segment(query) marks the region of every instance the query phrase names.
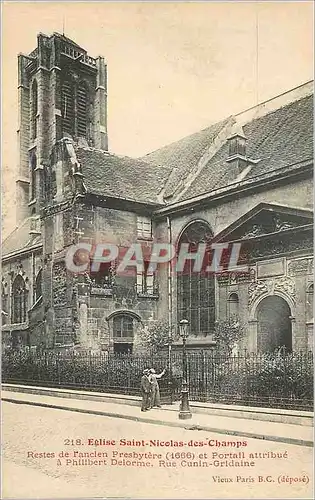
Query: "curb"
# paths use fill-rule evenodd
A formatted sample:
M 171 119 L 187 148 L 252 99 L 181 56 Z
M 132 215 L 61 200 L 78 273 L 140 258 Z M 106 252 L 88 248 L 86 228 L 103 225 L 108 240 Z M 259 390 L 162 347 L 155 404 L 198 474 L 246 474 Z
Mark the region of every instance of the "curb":
M 194 413 L 203 415 L 220 416 L 245 419 L 264 422 L 300 425 L 313 427 L 314 413 L 310 411 L 303 411 L 257 407 L 252 407 L 236 405 L 229 405 L 210 403 L 205 403 L 190 401 L 190 406 Z M 27 398 L 29 394 L 53 396 L 59 398 L 73 399 L 83 401 L 108 402 L 136 406 L 141 405 L 141 398 L 137 396 L 119 394 L 82 391 L 58 388 L 51 388 L 36 386 L 28 386 L 12 384 L 2 384 L 2 391 L 23 393 Z M 167 404 L 167 409 L 171 411 L 178 411 L 171 405 Z
M 91 414 L 101 416 L 124 419 L 132 421 L 141 422 L 171 427 L 179 427 L 188 430 L 198 430 L 212 432 L 220 434 L 244 437 L 263 440 L 309 447 L 313 447 L 314 443 L 311 441 L 280 436 L 271 436 L 254 433 L 211 427 L 200 425 L 190 425 L 180 422 L 169 422 L 161 420 L 151 419 L 146 417 L 129 415 L 124 415 L 117 413 L 94 410 L 90 410 L 60 405 L 55 405 L 47 403 L 33 402 L 25 400 L 16 400 L 12 398 L 3 397 L 2 400 L 10 403 L 19 404 L 24 404 L 28 405 L 69 411 L 86 414 Z

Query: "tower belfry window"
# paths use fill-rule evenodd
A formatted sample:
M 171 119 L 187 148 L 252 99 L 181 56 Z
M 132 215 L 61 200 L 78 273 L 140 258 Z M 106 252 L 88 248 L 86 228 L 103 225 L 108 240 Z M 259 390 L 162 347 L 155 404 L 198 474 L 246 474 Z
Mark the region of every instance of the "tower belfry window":
M 36 154 L 33 150 L 30 155 L 30 189 L 31 187 L 30 193 L 30 197 L 31 201 L 35 199 L 36 197 L 36 175 L 37 159 Z
M 37 136 L 37 123 L 38 103 L 38 93 L 37 82 L 38 81 L 34 80 L 32 85 L 31 98 L 31 140 L 35 140 Z
M 77 135 L 81 137 L 86 137 L 87 133 L 87 126 L 88 104 L 88 94 L 86 85 L 83 82 L 79 84 L 77 91 Z
M 88 138 L 88 117 L 89 119 L 88 92 L 87 85 L 83 82 L 77 82 L 77 80 L 69 78 L 63 81 L 62 88 L 62 125 L 63 133 L 67 133 L 73 137 L 83 137 Z
M 63 132 L 74 136 L 75 128 L 75 122 L 74 124 L 75 116 L 75 106 L 74 97 L 73 86 L 70 81 L 63 81 L 62 90 L 62 108 L 63 128 Z

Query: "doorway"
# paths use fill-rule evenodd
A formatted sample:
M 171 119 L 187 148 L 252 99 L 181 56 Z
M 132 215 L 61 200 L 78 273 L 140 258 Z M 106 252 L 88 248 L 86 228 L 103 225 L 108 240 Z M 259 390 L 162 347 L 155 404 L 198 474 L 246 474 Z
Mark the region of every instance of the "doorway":
M 291 311 L 287 302 L 281 297 L 274 295 L 265 298 L 261 301 L 257 308 L 258 333 L 257 340 L 257 346 L 258 352 L 264 352 L 262 353 L 273 352 L 276 348 L 285 347 L 287 352 L 292 352 L 292 336 Z

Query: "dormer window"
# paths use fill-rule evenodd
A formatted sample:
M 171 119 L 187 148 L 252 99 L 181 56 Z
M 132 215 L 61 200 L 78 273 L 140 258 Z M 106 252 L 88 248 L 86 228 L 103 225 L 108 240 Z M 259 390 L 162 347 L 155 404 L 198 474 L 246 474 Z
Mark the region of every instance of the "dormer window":
M 233 131 L 231 135 L 228 139 L 228 145 L 229 151 L 226 160 L 230 165 L 236 177 L 240 175 L 243 176 L 247 174 L 247 170 L 251 168 L 250 163 L 252 162 L 247 158 L 246 151 L 246 138 L 243 132 L 242 127 L 236 124 Z
M 239 134 L 235 134 L 228 139 L 229 143 L 229 158 L 236 156 L 240 156 L 245 157 L 246 155 L 246 140 L 245 136 Z

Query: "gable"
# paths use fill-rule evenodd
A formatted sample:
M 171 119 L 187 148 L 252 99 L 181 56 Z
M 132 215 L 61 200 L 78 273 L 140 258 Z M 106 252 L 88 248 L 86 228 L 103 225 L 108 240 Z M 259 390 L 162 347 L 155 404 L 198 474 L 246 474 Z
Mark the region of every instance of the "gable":
M 300 227 L 311 226 L 313 223 L 313 214 L 311 210 L 274 204 L 260 203 L 214 237 L 214 241 L 218 242 L 242 240 L 258 238 L 264 235 L 277 233 L 285 231 L 293 231 Z

